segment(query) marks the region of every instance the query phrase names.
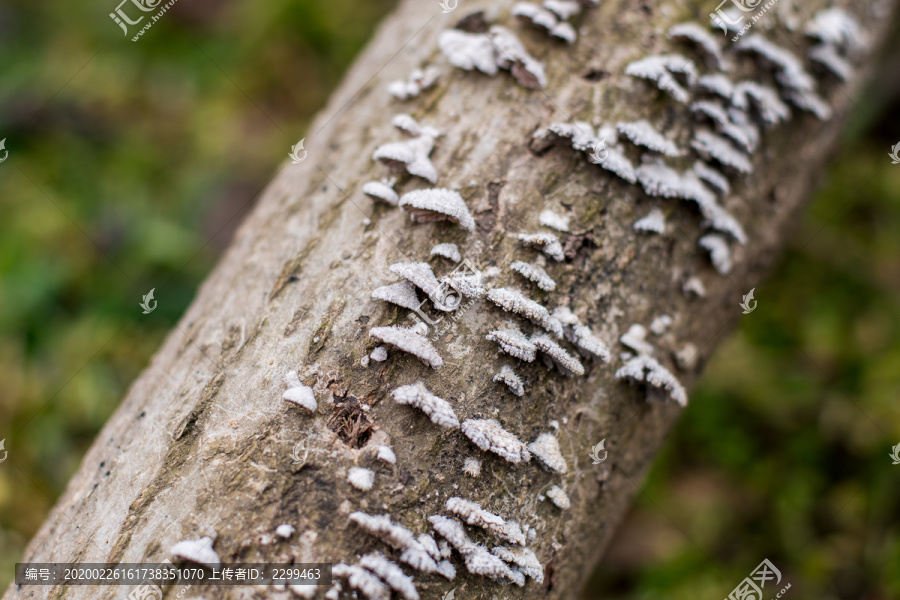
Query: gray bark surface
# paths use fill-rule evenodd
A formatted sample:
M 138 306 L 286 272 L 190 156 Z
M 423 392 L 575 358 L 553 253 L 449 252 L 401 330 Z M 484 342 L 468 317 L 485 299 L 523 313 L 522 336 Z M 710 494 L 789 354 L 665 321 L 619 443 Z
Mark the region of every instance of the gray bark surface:
M 636 3 L 608 0 L 576 17 L 580 40 L 570 47 L 513 22 L 509 0 L 465 1 L 445 16 L 436 1 L 406 0 L 383 24 L 307 135 L 305 162 L 283 166 L 180 322 L 100 434 L 56 507 L 30 545 L 22 562 L 161 562 L 175 542 L 210 535 L 222 561 L 355 562 L 364 553 L 377 549 L 396 560 L 398 554 L 348 521 L 349 511 L 385 514 L 416 533 L 433 532 L 425 518 L 444 513 L 445 499 L 459 495 L 536 531 L 529 546 L 545 567 L 544 584 L 529 581 L 524 589 L 469 574 L 454 553 L 455 581 L 401 567 L 414 577 L 422 598 L 440 598 L 454 587 L 458 598 L 575 598 L 682 408 L 672 402 L 646 402 L 644 389 L 615 379 L 623 332 L 665 313 L 674 319 L 668 333 L 648 336 L 659 360 L 689 388 L 715 345 L 738 322 L 740 296 L 759 283 L 777 256 L 804 201 L 812 192 L 883 37 L 887 21 L 861 0 L 843 3 L 873 35 L 873 47 L 849 83 L 819 85 L 835 114 L 828 123 L 796 110 L 793 120 L 763 134 L 751 176 L 732 178 L 734 190 L 725 203 L 749 234 L 746 246 L 733 245 L 735 268 L 727 277 L 717 274 L 696 242 L 703 232 L 698 214 L 685 201 L 651 198 L 562 145 L 547 149 L 529 142 L 534 131 L 555 121 L 586 120 L 596 124 L 649 119 L 686 149 L 695 123 L 684 106 L 639 80 L 624 75 L 625 64 L 651 53 L 680 52 L 699 61 L 699 55 L 664 36 L 670 25 L 691 20 L 706 25 L 712 3 Z M 453 241 L 478 268 L 501 267 L 492 287 L 517 287 L 549 307 L 566 304 L 611 346 L 612 364 L 587 361 L 584 377 L 567 377 L 537 361 L 527 364 L 501 354 L 485 333 L 505 321 L 525 322 L 480 299 L 434 342 L 445 363 L 435 370 L 393 347 L 386 363 L 359 364 L 379 343 L 367 336 L 372 326 L 411 325 L 405 310 L 370 298 L 371 290 L 396 280 L 387 267 L 395 262 L 428 261 L 443 273 L 451 263 L 428 255 L 432 245 Z M 375 204 L 361 193 L 362 185 L 390 174 L 370 158 L 376 145 L 403 139 L 390 118 L 403 111 L 443 132 L 431 157 L 439 173 L 438 186 L 459 189 L 477 222 L 473 234 L 447 222 L 415 224 L 403 210 Z M 550 82 L 544 91 L 523 89 L 505 71 L 494 77 L 452 68 L 437 50 L 438 33 L 480 7 L 512 30 L 544 65 Z M 557 426 L 568 474 L 553 474 L 532 462 L 516 465 L 476 448 L 460 431 L 438 427 L 412 407 L 398 405 L 388 396 L 394 388 L 418 381 L 452 404 L 459 418 L 496 418 L 526 443 Z M 570 234 L 559 233 L 568 257 L 545 267 L 558 283 L 556 292 L 541 293 L 506 268 L 513 260 L 536 261 L 537 252 L 519 245 L 513 234 L 543 231 L 537 216 L 544 208 L 571 215 Z M 435 88 L 404 104 L 390 97 L 384 87 L 422 64 L 439 64 L 443 75 Z M 3 598 L 120 598 L 128 594 L 117 587 L 12 587 Z M 284 375 L 294 369 L 319 399 L 315 416 L 282 400 Z M 799 55 L 808 43 L 802 34 L 760 22 L 754 28 Z M 630 225 L 654 207 L 664 209 L 669 226 L 665 235 L 636 234 Z M 518 399 L 491 377 L 507 363 L 526 381 L 526 397 Z M 279 597 L 289 592 L 230 587 L 204 593 L 209 598 Z M 347 470 L 354 465 L 375 470 L 375 487 L 364 493 L 347 483 Z M 699 349 L 695 368 L 679 371 L 671 355 L 690 342 Z M 567 491 L 573 505 L 565 512 L 540 497 L 554 483 Z M 704 298 L 687 298 L 680 289 L 689 276 L 699 276 L 708 291 Z M 730 77 L 764 79 L 753 61 L 741 59 Z M 394 466 L 376 460 L 373 447 L 390 444 L 399 459 Z M 483 460 L 480 478 L 464 476 L 461 463 L 471 455 Z M 604 437 L 609 459 L 593 466 L 587 453 Z M 270 541 L 281 522 L 298 528 L 291 540 Z M 303 464 L 292 464 L 292 448 L 305 439 L 309 452 Z M 800 23 L 826 4 L 816 0 L 800 6 Z M 400 193 L 428 184 L 400 177 Z M 690 154 L 668 161 L 683 170 L 696 159 Z M 468 528 L 471 536 L 493 547 L 499 541 Z

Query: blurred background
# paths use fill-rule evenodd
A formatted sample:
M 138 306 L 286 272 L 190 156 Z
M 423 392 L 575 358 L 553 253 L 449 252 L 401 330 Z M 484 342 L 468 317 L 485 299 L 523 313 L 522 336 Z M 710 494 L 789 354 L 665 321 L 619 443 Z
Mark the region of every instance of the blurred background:
M 241 219 L 329 95 L 394 0 L 270 0 L 265 3 L 181 0 L 135 43 L 108 18 L 116 2 L 69 3 L 5 0 L 0 6 L 0 134 L 10 155 L 0 166 L 0 436 L 9 455 L 0 465 L 0 591 L 11 581 L 14 566 L 99 430 L 184 310 Z M 773 277 L 756 288 L 757 308 L 718 350 L 582 599 L 723 599 L 765 557 L 773 562 L 792 586 L 787 598 L 886 600 L 900 598 L 900 466 L 892 466 L 889 451 L 900 439 L 900 165 L 891 165 L 887 152 L 900 138 L 897 58 L 863 97 L 826 176 Z M 158 309 L 144 316 L 137 303 L 153 287 Z

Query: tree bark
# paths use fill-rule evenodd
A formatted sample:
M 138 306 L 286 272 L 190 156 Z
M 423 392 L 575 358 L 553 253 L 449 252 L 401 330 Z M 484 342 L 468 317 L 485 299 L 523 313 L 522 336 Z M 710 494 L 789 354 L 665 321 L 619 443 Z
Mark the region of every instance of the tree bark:
M 455 587 L 460 598 L 575 598 L 681 409 L 674 402 L 646 402 L 645 389 L 616 379 L 623 332 L 666 313 L 674 319 L 666 334 L 649 336 L 657 358 L 689 388 L 715 345 L 741 318 L 738 302 L 767 273 L 836 144 L 842 123 L 874 60 L 889 21 L 862 0 L 845 2 L 875 41 L 850 81 L 838 85 L 819 78 L 819 89 L 835 113 L 827 123 L 796 110 L 791 121 L 763 133 L 751 176 L 735 178 L 726 205 L 748 232 L 747 245 L 733 246 L 734 270 L 719 276 L 697 245 L 702 221 L 686 202 L 652 198 L 566 147 L 538 148 L 530 136 L 552 122 L 590 121 L 595 125 L 648 118 L 686 149 L 695 124 L 686 107 L 623 71 L 628 63 L 650 54 L 679 51 L 701 63 L 699 56 L 665 37 L 669 26 L 689 20 L 707 23 L 708 3 L 640 4 L 609 0 L 578 15 L 579 40 L 570 47 L 515 23 L 508 13 L 513 0 L 484 0 L 487 16 L 512 29 L 546 69 L 549 83 L 544 90 L 523 89 L 505 71 L 493 77 L 452 68 L 436 48 L 438 35 L 475 9 L 467 0 L 451 14 L 442 14 L 437 1 L 406 0 L 382 26 L 306 136 L 307 159 L 279 172 L 180 322 L 94 443 L 65 493 L 27 549 L 23 562 L 161 562 L 175 542 L 210 535 L 221 560 L 356 563 L 358 556 L 376 549 L 395 559 L 398 554 L 348 521 L 349 511 L 384 514 L 416 533 L 432 532 L 427 516 L 447 513 L 445 500 L 457 495 L 535 531 L 527 544 L 545 567 L 544 583 L 518 587 L 469 574 L 455 552 L 456 580 L 451 581 L 404 567 L 424 598 L 439 598 Z M 566 304 L 608 344 L 613 362 L 585 361 L 586 375 L 569 378 L 537 361 L 528 364 L 501 353 L 484 335 L 505 321 L 531 326 L 483 299 L 461 312 L 454 326 L 434 341 L 445 364 L 436 370 L 394 347 L 385 363 L 360 364 L 379 343 L 367 336 L 372 326 L 411 325 L 407 311 L 370 297 L 372 290 L 395 281 L 387 266 L 399 262 L 428 261 L 432 246 L 451 241 L 480 269 L 501 268 L 491 287 L 518 287 L 549 307 Z M 477 223 L 472 234 L 449 222 L 413 224 L 407 214 L 364 197 L 361 187 L 389 173 L 370 157 L 376 145 L 402 139 L 390 119 L 402 111 L 443 132 L 432 155 L 441 186 L 459 189 Z M 417 410 L 396 404 L 389 395 L 394 388 L 419 381 L 450 402 L 460 419 L 495 418 L 526 443 L 549 431 L 557 436 L 569 469 L 563 476 L 541 469 L 537 461 L 516 465 L 478 449 L 458 430 L 439 428 Z M 537 216 L 544 208 L 571 215 L 570 233 L 561 233 L 566 261 L 545 265 L 559 286 L 554 293 L 537 292 L 506 267 L 515 260 L 534 262 L 539 253 L 518 243 L 513 234 L 542 231 Z M 439 64 L 443 73 L 437 86 L 405 104 L 393 99 L 384 88 L 422 64 Z M 18 588 L 13 584 L 3 598 L 120 598 L 124 594 L 116 587 Z M 314 415 L 282 400 L 284 375 L 292 369 L 315 390 L 319 407 Z M 785 15 L 768 14 L 753 28 L 798 55 L 809 41 L 779 25 Z M 630 225 L 656 206 L 666 211 L 668 227 L 663 235 L 637 235 Z M 526 381 L 521 400 L 491 378 L 507 363 Z M 375 488 L 365 493 L 348 484 L 347 470 L 355 465 L 375 470 Z M 736 58 L 732 79 L 765 78 L 753 60 Z M 690 342 L 699 350 L 695 366 L 679 371 L 672 355 Z M 573 505 L 563 511 L 541 497 L 554 484 L 566 490 Z M 206 593 L 215 598 L 263 597 L 259 590 L 228 587 Z M 704 281 L 706 297 L 686 297 L 681 287 L 691 275 Z M 293 523 L 298 532 L 287 542 L 266 540 L 280 523 Z M 375 459 L 375 444 L 391 445 L 398 459 L 393 466 Z M 483 461 L 480 478 L 463 475 L 462 462 L 473 455 Z M 587 454 L 604 438 L 609 460 L 593 466 Z M 304 463 L 293 464 L 292 449 L 300 441 L 310 450 Z M 802 5 L 801 24 L 826 3 L 817 0 Z M 424 187 L 422 180 L 401 178 L 398 192 Z M 499 541 L 470 528 L 468 534 L 492 547 Z M 667 162 L 684 170 L 696 157 L 687 155 Z M 449 270 L 442 258 L 430 258 L 437 272 Z

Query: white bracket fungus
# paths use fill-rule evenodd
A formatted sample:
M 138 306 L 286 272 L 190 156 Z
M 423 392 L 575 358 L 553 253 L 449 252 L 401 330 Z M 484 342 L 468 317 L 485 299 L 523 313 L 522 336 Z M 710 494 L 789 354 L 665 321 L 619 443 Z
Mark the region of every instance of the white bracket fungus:
M 441 51 L 452 65 L 468 71 L 475 69 L 492 76 L 498 73 L 498 68 L 493 45 L 488 37 L 482 34 L 467 33 L 456 29 L 441 31 L 438 44 Z
M 617 143 L 617 134 L 615 128 L 609 127 L 601 127 L 595 135 L 590 124 L 580 121 L 572 123 L 553 123 L 545 130 L 540 130 L 533 135 L 540 138 L 548 133 L 560 138 L 567 138 L 571 140 L 571 144 L 574 149 L 588 154 L 589 162 L 615 174 L 629 183 L 635 183 L 634 167 L 621 151 Z
M 495 419 L 468 419 L 461 424 L 461 431 L 481 450 L 495 453 L 512 463 L 529 462 L 530 454 L 525 445 L 514 435 L 506 430 Z
M 696 85 L 698 90 L 717 95 L 727 100 L 731 99 L 734 93 L 734 84 L 726 75 L 719 73 L 701 75 L 697 81 Z
M 292 525 L 288 524 L 282 524 L 277 526 L 275 530 L 276 535 L 284 539 L 288 539 L 292 536 L 295 531 L 295 529 Z
M 814 115 L 820 120 L 825 121 L 831 118 L 832 114 L 831 108 L 823 99 L 813 92 L 801 90 L 789 90 L 784 94 L 786 99 L 798 108 Z
M 772 88 L 753 81 L 740 81 L 735 87 L 732 102 L 734 106 L 743 110 L 747 110 L 752 102 L 764 124 L 768 127 L 774 126 L 790 119 L 791 115 L 790 109 L 780 98 L 777 92 Z
M 526 335 L 517 329 L 505 329 L 501 330 L 494 330 L 487 335 L 486 339 L 497 342 L 503 351 L 512 356 L 526 362 L 531 362 L 535 359 L 536 353 L 536 348 Z
M 424 69 L 413 69 L 406 80 L 399 80 L 392 82 L 388 85 L 388 90 L 391 95 L 401 100 L 408 100 L 416 97 L 423 91 L 433 87 L 436 83 L 440 76 L 440 69 L 434 66 L 429 66 Z
M 804 27 L 805 35 L 837 48 L 846 54 L 853 55 L 868 48 L 870 41 L 870 37 L 862 28 L 854 17 L 841 8 L 831 8 L 817 11 Z
M 679 173 L 661 162 L 650 162 L 641 165 L 635 169 L 635 174 L 645 193 L 649 196 L 668 198 L 685 198 L 684 189 L 682 178 Z
M 630 348 L 641 355 L 651 355 L 654 351 L 653 346 L 646 342 L 646 330 L 641 324 L 633 324 L 626 333 L 620 336 L 620 342 L 624 345 Z
M 490 553 L 483 547 L 479 546 L 475 546 L 473 550 L 464 555 L 464 560 L 468 571 L 473 574 L 482 575 L 497 581 L 509 580 L 520 586 L 525 584 L 524 577 L 520 572 L 510 569 L 506 563 L 499 558 Z
M 461 518 L 466 524 L 488 530 L 500 536 L 513 544 L 524 545 L 526 540 L 520 526 L 514 522 L 507 522 L 501 517 L 484 509 L 477 503 L 457 497 L 450 497 L 445 504 L 445 508 Z
M 433 139 L 440 137 L 441 133 L 433 127 L 420 125 L 414 118 L 405 113 L 401 113 L 394 116 L 392 121 L 393 126 L 410 136 L 414 138 L 422 136 L 426 136 Z
M 516 375 L 512 368 L 508 364 L 501 367 L 501 371 L 493 376 L 493 381 L 506 384 L 515 395 L 520 397 L 524 396 L 524 387 L 522 382 L 518 375 Z
M 487 292 L 487 298 L 505 311 L 521 315 L 536 324 L 558 336 L 562 336 L 562 325 L 552 317 L 546 308 L 538 303 L 526 297 L 518 291 L 504 288 L 493 288 Z
M 438 568 L 437 563 L 428 553 L 422 543 L 415 539 L 411 531 L 400 525 L 392 523 L 388 515 L 381 515 L 373 516 L 360 512 L 354 512 L 349 515 L 349 519 L 368 533 L 380 539 L 397 550 L 401 551 L 400 560 L 421 571 L 428 573 L 436 572 Z
M 724 237 L 716 234 L 709 234 L 700 238 L 698 242 L 699 246 L 709 252 L 711 261 L 713 265 L 720 274 L 727 275 L 733 267 L 730 249 Z
M 378 459 L 389 464 L 396 464 L 397 460 L 396 455 L 393 450 L 388 446 L 382 445 L 378 447 L 376 457 Z
M 754 34 L 740 40 L 735 46 L 736 50 L 755 54 L 763 59 L 767 63 L 775 67 L 775 77 L 779 84 L 788 89 L 810 92 L 815 90 L 815 80 L 803 67 L 802 62 L 790 51 L 775 44 L 761 35 Z
M 457 245 L 453 243 L 441 243 L 433 247 L 430 252 L 430 256 L 442 256 L 454 262 L 459 263 L 461 260 L 461 255 Z
M 459 300 L 457 296 L 446 294 L 447 290 L 443 288 L 435 276 L 431 267 L 428 263 L 422 262 L 418 263 L 396 263 L 389 266 L 390 271 L 408 281 L 424 291 L 438 309 L 447 312 L 451 312 L 459 308 Z
M 694 133 L 691 145 L 703 158 L 712 159 L 743 174 L 749 174 L 753 169 L 752 164 L 747 156 L 736 148 L 726 139 L 708 130 L 700 130 Z
M 439 515 L 433 515 L 427 519 L 437 533 L 448 541 L 456 550 L 465 555 L 467 553 L 472 551 L 476 546 L 466 533 L 462 523 L 455 519 Z
M 371 297 L 375 299 L 389 302 L 411 310 L 417 309 L 421 304 L 416 294 L 414 283 L 408 280 L 405 280 L 394 284 L 377 288 L 372 292 Z
M 656 335 L 663 335 L 672 324 L 673 320 L 671 316 L 663 314 L 653 319 L 650 326 L 650 331 Z
M 390 588 L 373 573 L 356 565 L 348 565 L 340 563 L 332 566 L 332 575 L 336 578 L 346 578 L 350 586 L 358 591 L 366 598 L 370 600 L 391 600 L 391 593 Z
M 517 565 L 519 570 L 539 584 L 543 583 L 544 568 L 538 560 L 533 551 L 527 548 L 514 546 L 512 547 L 499 546 L 492 548 L 491 553 L 508 563 Z
M 557 236 L 549 233 L 542 233 L 528 234 L 522 233 L 518 235 L 518 240 L 524 245 L 536 248 L 555 261 L 560 262 L 565 259 L 562 246 Z
M 481 472 L 481 468 L 482 462 L 478 459 L 473 457 L 469 457 L 465 459 L 463 467 L 463 472 L 467 475 L 471 477 L 476 478 L 480 476 Z
M 399 566 L 389 560 L 379 553 L 371 553 L 361 557 L 359 565 L 376 575 L 406 600 L 419 600 L 420 597 L 413 582 L 412 577 L 406 575 Z
M 460 423 L 450 404 L 445 400 L 431 393 L 422 382 L 397 388 L 390 394 L 398 404 L 410 405 L 418 408 L 428 416 L 434 423 L 446 428 L 459 429 Z
M 220 566 L 221 562 L 219 557 L 213 549 L 213 540 L 209 537 L 203 537 L 196 540 L 187 540 L 181 541 L 173 545 L 170 550 L 170 554 L 177 559 L 205 565 L 215 569 Z
M 453 29 L 441 32 L 439 39 L 439 48 L 451 64 L 466 70 L 476 69 L 493 77 L 501 68 L 510 71 L 522 87 L 541 89 L 546 86 L 546 78 L 542 65 L 531 56 L 527 52 L 513 33 L 506 29 L 495 25 L 490 28 L 488 34 L 469 33 Z
M 563 20 L 568 20 L 572 17 L 576 16 L 581 13 L 582 7 L 582 3 L 576 0 L 545 0 L 542 4 L 544 8 L 551 11 L 559 18 Z
M 665 230 L 665 217 L 661 210 L 654 208 L 644 217 L 634 222 L 632 228 L 638 232 L 645 232 L 663 234 Z
M 692 86 L 697 78 L 697 72 L 693 61 L 683 56 L 674 54 L 666 55 L 652 55 L 626 65 L 625 74 L 655 82 L 660 90 L 667 92 L 672 98 L 681 103 L 687 102 L 690 97 L 688 91 L 676 80 L 675 75 L 683 76 L 688 86 Z
M 455 223 L 468 231 L 474 231 L 475 223 L 461 195 L 457 191 L 439 188 L 414 190 L 403 195 L 400 199 L 400 206 L 409 213 L 414 222 L 427 222 L 448 220 Z
M 514 33 L 503 27 L 496 25 L 491 25 L 488 34 L 494 46 L 497 64 L 502 69 L 509 70 L 520 85 L 527 88 L 536 89 L 543 89 L 547 84 L 546 76 L 542 64 L 531 56 L 526 50 Z
M 513 6 L 511 11 L 513 15 L 523 21 L 531 24 L 537 27 L 545 29 L 551 36 L 556 37 L 570 44 L 575 42 L 577 37 L 574 27 L 563 18 L 563 20 L 555 13 L 547 8 L 543 7 L 527 2 L 517 2 Z
M 378 362 L 385 362 L 388 357 L 387 349 L 383 346 L 378 346 L 371 352 L 370 356 L 371 360 Z
M 315 413 L 317 409 L 317 402 L 313 390 L 309 387 L 304 385 L 300 382 L 296 371 L 291 371 L 285 375 L 285 382 L 288 388 L 283 394 L 283 400 L 293 403 Z
M 556 282 L 548 275 L 544 269 L 539 266 L 526 263 L 522 261 L 516 261 L 511 263 L 509 268 L 513 271 L 518 273 L 530 281 L 536 284 L 539 289 L 546 291 L 554 291 L 556 288 Z
M 647 195 L 668 198 L 679 198 L 695 202 L 708 225 L 714 229 L 727 233 L 743 244 L 746 240 L 746 236 L 738 221 L 716 202 L 715 195 L 705 187 L 699 177 L 692 171 L 687 171 L 682 175 L 660 162 L 650 162 L 639 167 L 636 171 L 638 179 Z M 724 144 L 728 145 L 727 141 L 716 136 Z M 737 150 L 729 146 L 733 152 L 737 154 Z
M 567 464 L 561 452 L 557 438 L 550 433 L 542 433 L 535 441 L 528 445 L 529 451 L 547 468 L 555 473 L 564 474 L 567 472 Z
M 819 65 L 842 81 L 848 81 L 852 76 L 854 70 L 850 62 L 840 56 L 834 46 L 827 44 L 820 44 L 810 49 L 807 54 L 808 58 L 813 62 Z
M 422 135 L 405 141 L 388 143 L 378 146 L 373 154 L 373 159 L 381 162 L 396 170 L 404 169 L 411 175 L 420 177 L 432 183 L 436 183 L 438 175 L 434 166 L 429 157 L 435 145 L 434 137 L 427 135 Z
M 660 133 L 646 120 L 631 122 L 621 122 L 617 124 L 617 131 L 637 146 L 642 146 L 652 151 L 671 157 L 680 156 L 682 153 L 677 145 Z
M 605 363 L 609 363 L 611 358 L 609 349 L 605 342 L 595 335 L 588 326 L 579 324 L 573 328 L 573 336 L 575 345 L 582 351 L 600 359 Z
M 561 232 L 569 232 L 569 217 L 563 216 L 548 210 L 543 210 L 539 216 L 539 223 L 544 226 L 554 229 Z
M 565 510 L 571 507 L 571 503 L 569 497 L 563 489 L 556 485 L 554 485 L 546 492 L 546 496 L 560 509 Z
M 392 206 L 398 206 L 399 200 L 399 196 L 393 188 L 394 180 L 390 180 L 379 182 L 374 181 L 364 184 L 362 191 L 364 194 L 378 201 L 383 202 Z
M 692 169 L 695 174 L 703 181 L 711 186 L 721 195 L 726 195 L 730 193 L 730 184 L 727 178 L 718 170 L 704 162 L 698 160 L 693 164 Z
M 725 107 L 716 101 L 702 100 L 691 104 L 690 109 L 696 115 L 706 116 L 715 126 L 718 131 L 748 152 L 754 151 L 758 143 L 758 132 L 755 127 L 734 123 Z
M 688 401 L 686 391 L 674 375 L 653 358 L 646 355 L 639 355 L 627 361 L 623 367 L 616 371 L 615 375 L 616 379 L 628 379 L 640 382 L 644 382 L 653 387 L 668 390 L 670 398 L 682 406 L 686 406 Z
M 545 334 L 536 334 L 531 336 L 531 341 L 539 351 L 561 370 L 560 371 L 569 376 L 575 375 L 580 376 L 584 374 L 584 368 L 580 361 L 569 353 Z
M 721 46 L 718 40 L 704 28 L 697 24 L 692 22 L 685 22 L 671 27 L 668 31 L 668 37 L 672 39 L 688 41 L 694 44 L 702 53 L 710 66 L 716 68 L 720 66 L 722 59 L 722 53 Z
M 684 295 L 688 297 L 693 296 L 702 298 L 706 296 L 705 286 L 699 278 L 695 276 L 692 276 L 683 284 L 682 289 Z
M 348 471 L 348 480 L 352 486 L 362 491 L 367 491 L 371 490 L 374 484 L 375 474 L 371 470 L 359 467 L 351 467 Z
M 369 336 L 380 341 L 394 346 L 417 357 L 426 364 L 436 369 L 443 365 L 443 360 L 433 345 L 427 338 L 410 328 L 395 326 L 379 327 L 370 329 Z

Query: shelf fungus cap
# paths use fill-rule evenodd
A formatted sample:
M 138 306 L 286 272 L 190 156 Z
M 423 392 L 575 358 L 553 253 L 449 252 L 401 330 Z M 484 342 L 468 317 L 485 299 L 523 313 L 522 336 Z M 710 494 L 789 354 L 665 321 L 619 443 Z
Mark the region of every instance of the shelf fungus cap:
M 531 340 L 538 350 L 548 357 L 563 373 L 570 376 L 575 375 L 580 376 L 584 374 L 584 367 L 578 359 L 571 355 L 557 343 L 544 334 L 532 335 Z
M 457 263 L 462 260 L 460 251 L 457 245 L 453 243 L 441 243 L 436 245 L 431 249 L 430 254 L 432 256 L 441 256 Z
M 411 310 L 417 309 L 422 304 L 416 295 L 414 282 L 406 280 L 394 284 L 380 287 L 375 289 L 371 294 L 372 298 L 389 302 Z
M 478 447 L 484 451 L 489 451 L 499 455 L 511 463 L 529 462 L 531 456 L 525 444 L 514 435 L 503 428 L 498 421 L 491 419 L 468 419 L 461 424 L 461 431 Z
M 675 157 L 680 156 L 682 152 L 677 145 L 655 129 L 648 121 L 644 120 L 630 122 L 621 122 L 617 124 L 617 131 L 637 146 L 642 146 L 654 152 L 660 153 L 666 156 Z
M 394 346 L 417 357 L 426 364 L 436 369 L 443 365 L 443 360 L 431 342 L 425 337 L 410 329 L 395 325 L 391 326 L 372 328 L 369 333 L 370 337 Z
M 399 195 L 394 191 L 393 187 L 383 182 L 373 181 L 365 184 L 362 189 L 364 194 L 376 200 L 383 202 L 392 206 L 398 206 L 399 202 Z
M 512 356 L 526 362 L 530 362 L 534 361 L 536 354 L 536 347 L 528 338 L 524 333 L 517 329 L 504 329 L 491 331 L 486 337 L 486 339 L 497 342 L 503 351 Z
M 283 400 L 287 401 L 307 409 L 312 412 L 316 412 L 317 408 L 317 401 L 313 390 L 299 381 L 296 371 L 291 371 L 284 377 L 288 388 L 282 395 Z
M 667 390 L 671 399 L 681 406 L 686 406 L 688 401 L 687 392 L 681 384 L 673 374 L 652 357 L 645 355 L 638 355 L 625 363 L 615 374 L 616 379 L 628 379 L 640 382 L 644 382 L 653 387 Z
M 452 429 L 460 429 L 460 424 L 458 418 L 450 404 L 445 400 L 431 393 L 422 382 L 397 388 L 391 392 L 392 398 L 398 403 L 416 407 L 426 414 L 435 424 Z
M 461 195 L 456 191 L 440 188 L 414 190 L 405 194 L 399 200 L 400 207 L 409 213 L 414 222 L 426 222 L 446 220 L 457 224 L 468 231 L 474 231 L 475 223 Z
M 466 524 L 482 528 L 497 534 L 513 544 L 525 545 L 526 540 L 525 536 L 517 522 L 507 521 L 498 515 L 485 510 L 477 503 L 458 497 L 450 497 L 445 504 L 445 508 L 463 519 Z
M 196 540 L 187 540 L 176 543 L 170 550 L 170 554 L 177 559 L 202 564 L 213 568 L 218 567 L 221 563 L 219 556 L 213 549 L 213 540 L 209 537 L 203 537 Z
M 557 473 L 564 474 L 567 472 L 567 464 L 561 452 L 557 438 L 550 433 L 543 433 L 533 442 L 528 447 L 529 451 L 538 459 L 540 463 L 550 470 Z

